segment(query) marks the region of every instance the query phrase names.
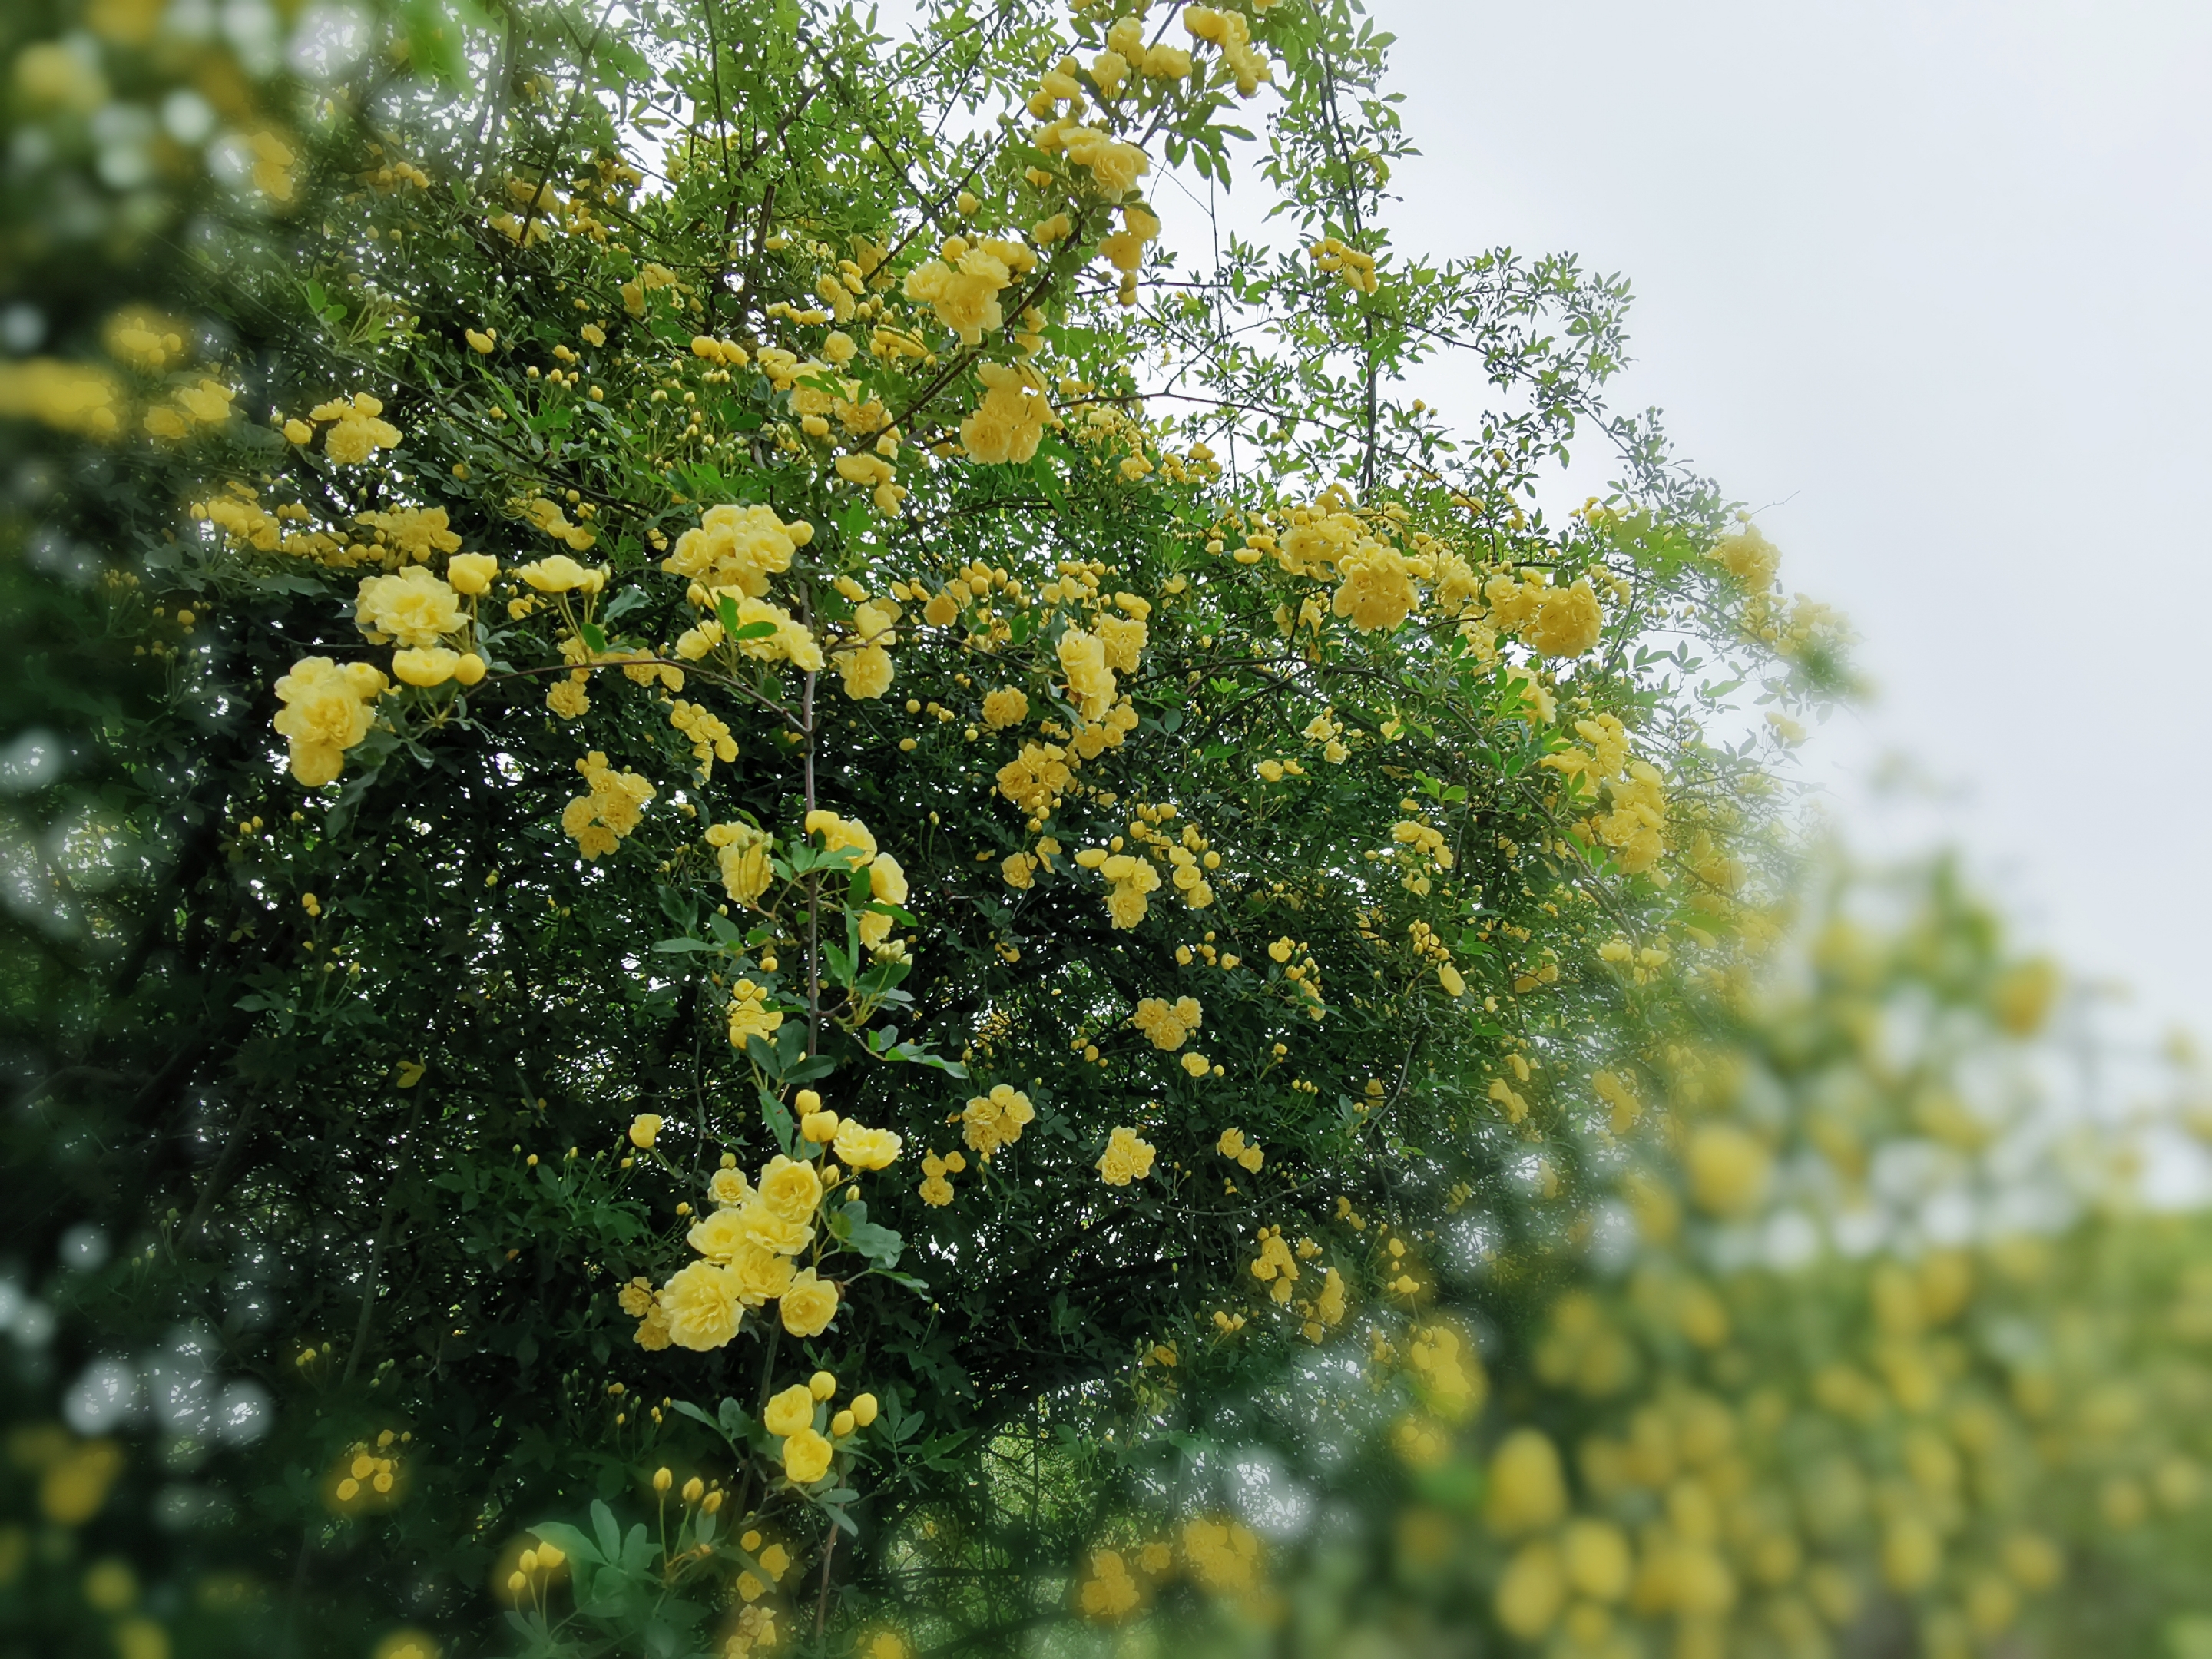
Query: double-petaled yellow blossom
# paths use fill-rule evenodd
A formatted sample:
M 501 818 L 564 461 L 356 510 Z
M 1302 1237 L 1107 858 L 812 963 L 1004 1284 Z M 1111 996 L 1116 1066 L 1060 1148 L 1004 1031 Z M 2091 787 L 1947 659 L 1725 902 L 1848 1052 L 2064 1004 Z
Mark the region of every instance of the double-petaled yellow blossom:
M 367 577 L 360 582 L 356 598 L 356 625 L 374 644 L 395 643 L 402 647 L 425 648 L 437 646 L 444 636 L 457 633 L 466 624 L 459 594 L 445 580 L 422 566 L 410 566 L 394 574 Z
M 723 1266 L 703 1259 L 678 1270 L 659 1291 L 659 1304 L 666 1318 L 668 1339 L 677 1346 L 702 1352 L 725 1346 L 738 1334 L 743 1310 L 735 1279 Z
M 834 1146 L 837 1157 L 852 1169 L 869 1170 L 885 1169 L 900 1156 L 902 1138 L 890 1131 L 865 1127 L 849 1118 L 840 1121 L 834 1133 Z
M 343 770 L 344 752 L 366 738 L 374 721 L 372 702 L 389 688 L 384 674 L 367 663 L 351 663 L 340 666 L 327 658 L 308 658 L 299 660 L 274 688 L 280 707 L 273 722 L 276 732 L 289 739 L 290 770 L 297 781 L 312 787 L 334 781 Z
M 830 1325 L 839 1306 L 839 1294 L 836 1284 L 819 1278 L 811 1267 L 799 1272 L 781 1294 L 778 1304 L 784 1329 L 795 1337 L 808 1338 L 818 1335 Z

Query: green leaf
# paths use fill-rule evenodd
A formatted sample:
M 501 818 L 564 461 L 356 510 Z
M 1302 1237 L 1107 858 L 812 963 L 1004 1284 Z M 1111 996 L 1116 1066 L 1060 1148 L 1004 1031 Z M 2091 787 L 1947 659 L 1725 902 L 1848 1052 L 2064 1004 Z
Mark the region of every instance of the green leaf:
M 619 1559 L 621 1553 L 621 1534 L 614 1516 L 605 1502 L 595 1499 L 590 1507 L 590 1514 L 598 1542 L 599 1559 L 611 1562 Z

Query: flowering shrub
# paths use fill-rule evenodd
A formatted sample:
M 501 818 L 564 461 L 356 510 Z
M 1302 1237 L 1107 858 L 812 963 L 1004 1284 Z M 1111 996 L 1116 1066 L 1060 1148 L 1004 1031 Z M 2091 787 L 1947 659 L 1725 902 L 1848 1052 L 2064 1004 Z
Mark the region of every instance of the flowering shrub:
M 1559 259 L 1415 258 L 1382 228 L 1398 133 L 1376 38 L 1347 0 L 1108 14 L 938 8 L 896 46 L 842 9 L 732 0 L 639 8 L 624 29 L 566 9 L 307 13 L 283 55 L 160 5 L 104 0 L 29 14 L 9 62 L 38 211 L 9 222 L 52 342 L 0 368 L 0 416 L 27 457 L 5 526 L 35 647 L 4 665 L 27 726 L 6 752 L 15 1140 L 40 1300 L 19 1313 L 9 1500 L 40 1531 L 0 1531 L 4 1614 L 48 1644 L 210 1650 L 727 1653 L 852 1639 L 888 1656 L 922 1613 L 981 1643 L 1062 1612 L 1118 1621 L 1178 1597 L 1229 1619 L 1275 1618 L 1281 1584 L 1258 1523 L 1170 1472 L 1205 1411 L 1312 1366 L 1358 1366 L 1411 1403 L 1377 1431 L 1440 1504 L 1524 1545 L 1471 1617 L 1542 1638 L 1625 1575 L 1632 1480 L 1577 1485 L 1521 1398 L 1486 1419 L 1493 1365 L 1437 1242 L 1477 1214 L 1533 1277 L 1588 1244 L 1599 1189 L 1753 1216 L 1778 1182 L 1775 1123 L 1695 1115 L 1700 1018 L 1775 933 L 1773 753 L 1841 675 L 1834 619 L 1778 592 L 1775 550 L 1602 394 L 1621 357 L 1626 289 Z M 1202 264 L 1190 183 L 1236 176 L 1296 232 L 1282 249 L 1235 238 Z M 1685 1332 L 1729 1318 L 1652 1224 L 1644 1283 Z M 1614 492 L 1561 519 L 1536 506 L 1549 468 L 1593 441 L 1618 453 Z M 1406 380 L 1437 351 L 1480 360 L 1497 398 L 1447 422 Z M 1741 743 L 1718 737 L 1753 676 L 1780 724 Z M 77 1587 L 22 1568 L 82 1548 L 116 1568 Z M 176 154 L 111 160 L 157 107 Z M 70 204 L 96 199 L 116 260 L 89 258 Z M 1468 1459 L 1510 1424 L 1485 1487 Z

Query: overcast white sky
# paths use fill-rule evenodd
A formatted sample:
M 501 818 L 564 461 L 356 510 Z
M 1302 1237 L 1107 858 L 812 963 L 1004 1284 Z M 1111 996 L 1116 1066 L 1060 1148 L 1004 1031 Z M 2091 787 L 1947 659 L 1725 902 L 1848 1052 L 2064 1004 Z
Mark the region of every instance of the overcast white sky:
M 1662 405 L 1687 457 L 1751 506 L 1784 552 L 1784 580 L 1849 612 L 1880 700 L 1829 725 L 1808 755 L 1861 844 L 1889 848 L 1957 838 L 2026 927 L 2081 971 L 2131 981 L 2139 1013 L 2212 1030 L 2212 793 L 2204 763 L 2212 534 L 2198 501 L 2212 434 L 2212 5 L 2040 0 L 1874 0 L 1813 6 L 1748 0 L 1545 0 L 1541 4 L 1373 0 L 1377 20 L 1400 35 L 1393 76 L 1422 159 L 1399 173 L 1398 240 L 1444 255 L 1492 246 L 1571 250 L 1635 284 L 1632 369 L 1618 401 Z M 1861 784 L 1898 750 L 1954 800 L 1942 813 L 1872 809 Z

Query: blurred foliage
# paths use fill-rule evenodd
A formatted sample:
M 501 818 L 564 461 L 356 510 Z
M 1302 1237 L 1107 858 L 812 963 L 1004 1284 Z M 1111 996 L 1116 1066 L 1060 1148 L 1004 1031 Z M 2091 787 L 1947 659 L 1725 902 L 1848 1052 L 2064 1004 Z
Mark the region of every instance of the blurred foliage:
M 1463 1651 L 1503 1637 L 1563 1652 L 2045 1651 L 2191 1638 L 2201 1310 L 2193 1224 L 2131 1218 L 2125 1176 L 2048 1109 L 2038 1032 L 2057 986 L 1940 871 L 1883 906 L 1807 885 L 1776 758 L 1849 678 L 1836 619 L 1776 586 L 1775 550 L 1603 392 L 1623 359 L 1626 286 L 1562 258 L 1425 260 L 1389 240 L 1388 179 L 1405 154 L 1379 33 L 1348 0 L 1116 15 L 941 3 L 896 42 L 848 9 L 759 0 L 589 9 L 95 0 L 9 10 L 0 234 L 0 556 L 5 1129 L 0 1653 L 563 1654 L 1085 1649 Z M 1547 519 L 1544 481 L 1589 442 L 1618 458 L 1614 494 Z M 1190 204 L 1234 180 L 1294 234 L 1283 246 L 1229 234 Z M 1480 364 L 1484 409 L 1440 412 L 1406 380 L 1440 356 Z

